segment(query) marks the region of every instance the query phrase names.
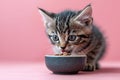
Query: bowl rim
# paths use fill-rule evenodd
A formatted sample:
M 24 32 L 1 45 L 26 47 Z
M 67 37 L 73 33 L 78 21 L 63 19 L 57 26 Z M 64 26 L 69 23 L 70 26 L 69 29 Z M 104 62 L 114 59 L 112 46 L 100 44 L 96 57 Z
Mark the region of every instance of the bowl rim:
M 86 55 L 82 55 L 84 54 L 80 55 L 75 55 L 63 56 L 57 56 L 53 54 L 48 54 L 44 56 L 47 57 L 86 57 Z

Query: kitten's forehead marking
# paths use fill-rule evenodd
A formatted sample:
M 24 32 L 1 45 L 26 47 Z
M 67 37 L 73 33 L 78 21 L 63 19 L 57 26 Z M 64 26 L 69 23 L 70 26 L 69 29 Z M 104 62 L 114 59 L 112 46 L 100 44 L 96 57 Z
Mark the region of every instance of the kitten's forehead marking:
M 69 30 L 69 26 L 70 20 L 76 13 L 72 11 L 64 11 L 60 13 L 56 16 L 56 27 L 60 34 L 61 33 L 65 33 L 68 28 Z

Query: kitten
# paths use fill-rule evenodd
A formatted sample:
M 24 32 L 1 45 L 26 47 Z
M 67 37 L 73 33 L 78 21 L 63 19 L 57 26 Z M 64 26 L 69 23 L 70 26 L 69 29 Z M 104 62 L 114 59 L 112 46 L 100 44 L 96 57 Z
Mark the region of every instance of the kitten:
M 62 12 L 58 13 L 51 13 L 39 8 L 39 11 L 43 18 L 45 26 L 46 26 L 46 32 L 51 42 L 54 46 L 54 52 L 60 54 L 61 52 L 65 52 L 69 53 L 73 55 L 79 55 L 83 54 L 87 55 L 87 63 L 84 69 L 84 71 L 93 71 L 99 68 L 98 63 L 102 56 L 105 51 L 105 40 L 102 34 L 97 27 L 93 25 L 92 10 L 92 9 L 91 5 L 87 5 L 83 10 L 77 11 L 66 10 Z

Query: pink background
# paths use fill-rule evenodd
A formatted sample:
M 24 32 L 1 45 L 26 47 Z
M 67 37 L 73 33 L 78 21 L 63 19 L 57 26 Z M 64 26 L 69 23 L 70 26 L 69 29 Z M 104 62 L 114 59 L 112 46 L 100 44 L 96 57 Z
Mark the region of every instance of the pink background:
M 99 25 L 100 29 L 103 31 L 108 43 L 108 49 L 105 56 L 103 60 L 106 61 L 119 61 L 120 59 L 120 53 L 119 55 L 120 49 L 119 50 L 120 38 L 119 36 L 120 32 L 119 27 L 120 23 L 120 3 L 119 5 L 120 1 L 118 0 L 68 0 L 70 1 L 66 0 L 0 0 L 0 61 L 28 61 L 32 62 L 43 61 L 44 57 L 44 55 L 48 53 L 52 53 L 52 50 L 49 42 L 44 31 L 45 31 L 45 29 L 43 25 L 42 18 L 38 11 L 37 7 L 38 7 L 54 12 L 58 12 L 62 10 L 67 9 L 79 10 L 81 9 L 88 4 L 91 3 L 93 8 L 93 15 L 95 24 Z

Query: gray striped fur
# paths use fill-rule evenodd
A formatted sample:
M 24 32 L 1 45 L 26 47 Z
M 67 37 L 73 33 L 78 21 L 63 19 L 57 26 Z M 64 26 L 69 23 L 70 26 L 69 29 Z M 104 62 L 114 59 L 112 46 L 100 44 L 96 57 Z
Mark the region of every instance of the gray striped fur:
M 87 5 L 83 10 L 77 11 L 66 10 L 62 12 L 58 13 L 51 13 L 46 11 L 42 9 L 40 9 L 40 12 L 42 15 L 43 16 L 46 27 L 46 32 L 48 36 L 51 41 L 51 42 L 54 46 L 54 50 L 56 54 L 61 54 L 62 50 L 63 50 L 73 55 L 79 55 L 83 54 L 87 55 L 87 63 L 84 69 L 84 71 L 95 71 L 93 70 L 98 69 L 98 62 L 102 57 L 105 51 L 106 43 L 103 35 L 98 28 L 94 25 L 93 26 L 92 11 L 91 5 Z M 70 36 L 73 35 L 72 37 Z

